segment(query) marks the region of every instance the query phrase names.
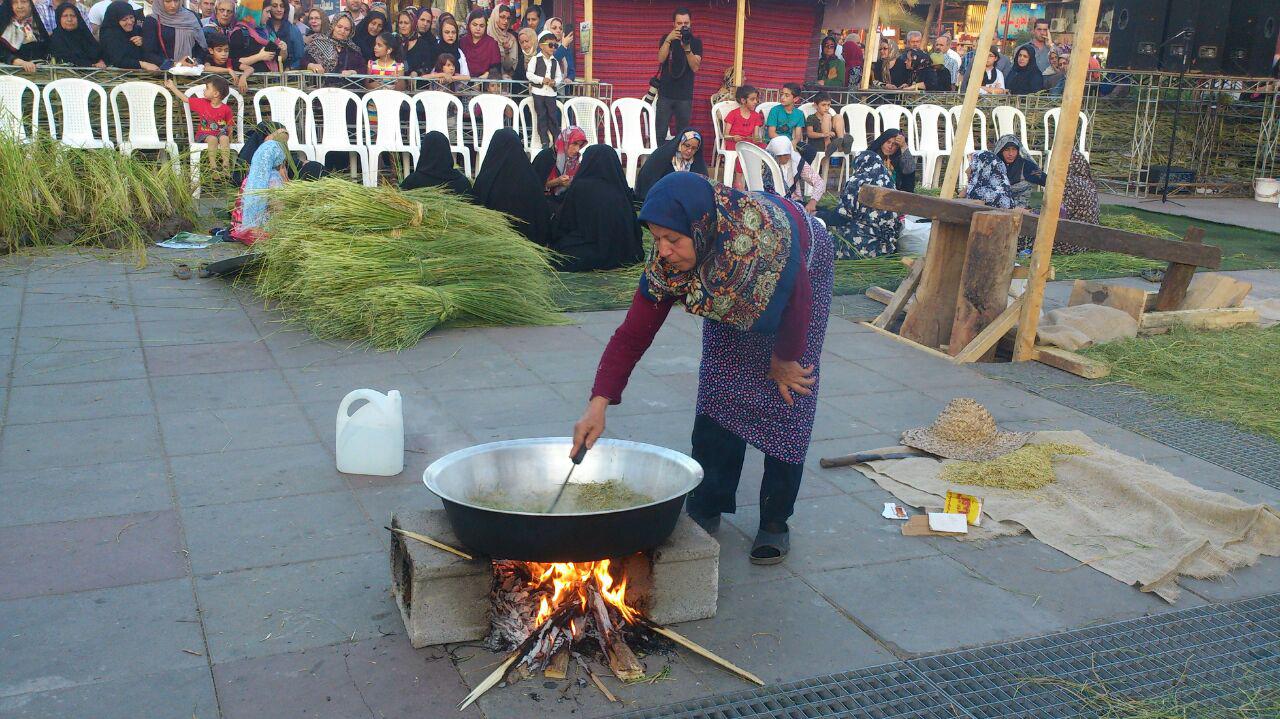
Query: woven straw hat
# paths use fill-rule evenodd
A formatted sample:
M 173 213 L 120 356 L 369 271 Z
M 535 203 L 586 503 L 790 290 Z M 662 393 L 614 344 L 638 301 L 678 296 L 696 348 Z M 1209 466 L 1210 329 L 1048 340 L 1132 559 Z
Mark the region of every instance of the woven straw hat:
M 985 407 L 972 398 L 956 398 L 949 403 L 930 426 L 908 430 L 902 434 L 902 444 L 946 458 L 971 461 L 988 461 L 1022 447 L 1032 437 L 1030 432 L 1007 432 L 998 430 L 995 421 Z

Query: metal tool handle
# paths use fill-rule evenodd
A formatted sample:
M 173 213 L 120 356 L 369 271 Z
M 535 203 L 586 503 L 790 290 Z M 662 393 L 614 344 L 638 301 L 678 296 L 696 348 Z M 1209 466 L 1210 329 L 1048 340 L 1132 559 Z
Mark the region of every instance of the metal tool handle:
M 552 503 L 544 513 L 548 514 L 552 513 L 558 504 L 570 480 L 574 470 L 582 462 L 586 455 L 588 448 L 585 442 L 578 451 L 571 456 L 572 465 L 560 487 Z
M 571 458 L 571 462 L 575 465 L 581 464 L 587 453 L 588 448 L 585 442 Z

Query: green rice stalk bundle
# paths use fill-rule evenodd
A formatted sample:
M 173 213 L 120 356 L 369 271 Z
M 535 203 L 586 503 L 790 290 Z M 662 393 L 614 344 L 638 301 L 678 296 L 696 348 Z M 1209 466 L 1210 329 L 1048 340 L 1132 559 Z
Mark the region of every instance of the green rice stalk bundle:
M 945 482 L 963 485 L 1022 491 L 1039 489 L 1057 481 L 1052 464 L 1053 457 L 1061 455 L 1087 455 L 1088 451 L 1076 445 L 1061 443 L 1029 444 L 992 460 L 977 462 L 962 461 L 950 462 L 943 466 L 940 478 Z
M 252 279 L 256 293 L 279 303 L 288 317 L 302 323 L 321 338 L 363 341 L 378 349 L 407 349 L 440 324 L 555 324 L 563 321 L 552 295 L 557 283 L 549 262 L 551 252 L 532 243 L 512 229 L 509 217 L 471 204 L 439 189 L 402 192 L 392 187 L 366 188 L 335 177 L 314 182 L 289 183 L 268 193 L 271 212 L 266 235 L 255 247 L 263 257 Z
M 1242 428 L 1280 440 L 1280 368 L 1280 326 L 1266 329 L 1252 328 L 1198 332 L 1179 327 L 1168 334 L 1137 338 L 1101 345 L 1081 351 L 1086 355 L 1106 362 L 1111 366 L 1113 378 L 1169 400 L 1175 408 L 1188 413 L 1232 423 Z
M 1104 226 L 1125 231 L 1152 236 L 1165 239 L 1180 239 L 1178 235 L 1158 224 L 1140 218 L 1132 214 L 1103 214 L 1100 218 L 1100 224 Z

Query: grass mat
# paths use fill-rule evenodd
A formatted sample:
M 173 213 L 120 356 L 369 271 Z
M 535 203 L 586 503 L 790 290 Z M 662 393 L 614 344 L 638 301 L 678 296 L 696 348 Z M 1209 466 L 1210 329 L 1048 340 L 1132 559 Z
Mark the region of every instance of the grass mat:
M 1242 428 L 1280 440 L 1280 415 L 1275 411 L 1280 405 L 1280 326 L 1267 329 L 1249 328 L 1217 331 L 1195 332 L 1180 328 L 1168 334 L 1137 338 L 1098 346 L 1083 351 L 1087 356 L 1107 362 L 1112 368 L 1112 377 L 1154 394 L 1169 398 L 1175 407 L 1187 413 L 1229 422 Z

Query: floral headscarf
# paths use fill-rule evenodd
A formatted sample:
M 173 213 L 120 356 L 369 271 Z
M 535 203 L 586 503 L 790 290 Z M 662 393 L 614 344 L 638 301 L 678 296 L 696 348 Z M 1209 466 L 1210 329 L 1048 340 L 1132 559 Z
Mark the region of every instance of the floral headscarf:
M 680 145 L 688 140 L 693 139 L 697 140 L 699 147 L 698 152 L 701 153 L 702 143 L 702 136 L 697 131 L 691 130 L 685 130 L 678 138 L 675 144 L 677 149 L 672 158 L 671 162 L 674 170 L 679 171 L 690 171 L 694 160 L 685 160 L 678 149 Z M 697 153 L 695 153 L 695 160 L 697 157 Z
M 1004 162 L 992 151 L 982 151 L 973 156 L 970 166 L 970 175 L 966 190 L 966 197 L 979 200 L 991 208 L 1010 209 L 1016 205 L 1007 176 Z M 1004 144 L 997 143 L 997 147 L 1004 147 Z
M 360 54 L 360 50 L 349 38 L 345 40 L 338 40 L 333 37 L 332 28 L 338 21 L 344 18 L 350 22 L 354 33 L 355 23 L 350 13 L 344 12 L 338 14 L 332 21 L 330 32 L 326 35 L 317 35 L 308 48 L 309 53 L 313 59 L 324 68 L 326 73 L 334 72 L 337 67 L 341 49 L 345 49 Z
M 576 157 L 569 157 L 567 153 L 568 146 L 575 143 L 586 146 L 587 142 L 587 137 L 584 130 L 577 126 L 569 126 L 562 130 L 555 141 L 556 161 L 556 167 L 559 175 L 573 177 L 576 173 L 581 160 L 581 151 Z

